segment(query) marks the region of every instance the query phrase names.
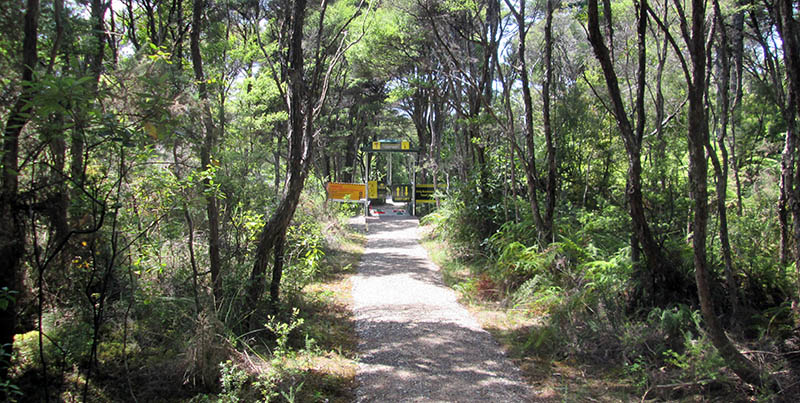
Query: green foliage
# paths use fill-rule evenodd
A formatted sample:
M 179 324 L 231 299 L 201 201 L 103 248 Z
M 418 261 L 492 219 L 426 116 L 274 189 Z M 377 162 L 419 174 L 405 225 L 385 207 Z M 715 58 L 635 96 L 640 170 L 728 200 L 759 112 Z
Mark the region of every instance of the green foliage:
M 218 397 L 220 402 L 229 403 L 237 403 L 241 401 L 240 397 L 243 393 L 249 379 L 249 374 L 245 371 L 237 367 L 232 361 L 229 360 L 219 364 L 221 391 Z
M 693 339 L 690 333 L 685 333 L 684 350 L 681 354 L 671 350 L 664 351 L 665 362 L 679 370 L 680 378 L 685 381 L 703 384 L 723 379 L 724 376 L 719 369 L 725 366 L 725 362 L 711 343 L 707 336 L 703 336 L 698 339 Z
M 4 379 L 0 379 L 0 396 L 4 396 L 8 402 L 19 402 L 24 396 L 24 394 L 20 388 L 13 381 L 11 377 L 7 377 Z M 10 368 L 12 361 L 12 356 L 7 352 L 10 346 L 7 344 L 0 349 L 0 367 L 5 368 Z
M 300 382 L 299 384 L 290 386 L 288 391 L 281 391 L 281 396 L 286 399 L 287 403 L 294 403 L 298 397 L 297 396 L 303 388 L 304 382 Z
M 692 311 L 687 305 L 681 304 L 671 308 L 665 309 L 656 307 L 651 310 L 647 317 L 647 322 L 666 335 L 668 340 L 680 338 L 687 335 L 691 338 L 692 334 L 700 328 L 701 315 L 699 311 Z
M 287 266 L 285 274 L 285 279 L 283 284 L 290 293 L 296 293 L 312 281 L 320 269 L 320 265 L 325 255 L 323 249 L 325 242 L 321 226 L 316 222 L 306 221 L 289 227 L 286 237 L 287 247 L 285 257 Z
M 16 299 L 15 295 L 19 292 L 11 289 L 10 291 L 8 287 L 2 287 L 0 290 L 0 310 L 6 310 L 10 305 L 15 303 Z
M 272 354 L 275 358 L 279 360 L 292 353 L 288 348 L 288 345 L 290 333 L 296 329 L 302 327 L 305 321 L 303 318 L 299 318 L 299 310 L 295 308 L 291 311 L 291 315 L 286 322 L 279 320 L 274 316 L 267 316 L 268 321 L 265 326 L 276 338 L 276 347 L 273 349 Z

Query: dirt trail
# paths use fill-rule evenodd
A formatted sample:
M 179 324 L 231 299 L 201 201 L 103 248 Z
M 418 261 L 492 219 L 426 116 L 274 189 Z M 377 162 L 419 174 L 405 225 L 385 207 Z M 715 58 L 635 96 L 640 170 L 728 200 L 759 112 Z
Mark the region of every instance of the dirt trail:
M 457 301 L 455 293 L 443 284 L 440 273 L 418 241 L 418 222 L 415 218 L 390 216 L 370 220 L 367 246 L 357 273 L 353 278 L 353 298 L 359 344 L 360 360 L 357 377 L 358 385 L 356 396 L 358 402 L 385 402 L 406 401 L 511 402 L 532 401 L 532 396 L 519 371 L 504 355 L 498 344 Z

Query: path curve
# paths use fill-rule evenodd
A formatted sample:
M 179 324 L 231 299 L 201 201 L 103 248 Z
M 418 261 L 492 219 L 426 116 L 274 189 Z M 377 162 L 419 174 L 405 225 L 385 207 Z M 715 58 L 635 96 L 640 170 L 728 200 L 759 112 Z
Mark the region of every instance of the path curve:
M 433 264 L 419 242 L 418 219 L 390 216 L 378 219 L 370 218 L 367 246 L 356 275 L 352 277 L 353 306 L 359 343 L 360 360 L 357 375 L 356 402 L 436 401 L 459 402 L 515 402 L 532 401 L 531 392 L 522 379 L 520 372 L 504 354 L 498 344 L 458 302 L 454 291 L 444 285 L 438 267 Z

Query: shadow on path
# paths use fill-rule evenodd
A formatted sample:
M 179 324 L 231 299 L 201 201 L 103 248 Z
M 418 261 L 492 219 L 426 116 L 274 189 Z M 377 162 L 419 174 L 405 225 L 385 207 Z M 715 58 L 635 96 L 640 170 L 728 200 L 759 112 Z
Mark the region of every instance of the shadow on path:
M 418 220 L 412 217 L 388 216 L 370 219 L 367 247 L 353 281 L 353 296 L 360 355 L 357 401 L 408 401 L 509 402 L 532 401 L 532 394 L 522 379 L 520 372 L 505 356 L 497 343 L 457 301 L 456 294 L 443 284 L 440 273 L 418 241 Z

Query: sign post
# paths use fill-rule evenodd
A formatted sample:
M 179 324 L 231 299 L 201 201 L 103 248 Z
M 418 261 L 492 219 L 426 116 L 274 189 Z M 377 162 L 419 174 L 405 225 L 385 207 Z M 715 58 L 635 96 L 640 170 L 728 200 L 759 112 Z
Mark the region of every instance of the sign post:
M 412 216 L 416 216 L 416 160 L 415 156 L 411 156 L 412 160 Z
M 362 150 L 366 155 L 367 162 L 365 172 L 363 190 L 366 197 L 364 211 L 366 224 L 366 218 L 369 214 L 369 199 L 373 197 L 373 187 L 375 198 L 377 198 L 378 185 L 376 181 L 370 181 L 369 177 L 370 169 L 370 161 L 369 154 L 378 152 L 418 154 L 418 150 L 411 147 L 410 141 L 386 140 L 378 140 L 364 146 Z M 404 193 L 410 197 L 412 211 L 412 215 L 416 215 L 415 203 L 416 165 L 416 160 L 412 154 L 412 165 L 410 193 L 408 188 L 403 188 Z M 389 159 L 389 183 L 386 185 L 392 185 L 392 157 L 390 154 Z M 390 187 L 389 192 L 393 192 Z
M 364 183 L 364 189 L 366 198 L 364 202 L 364 214 L 365 228 L 365 232 L 368 232 L 368 221 L 367 219 L 369 215 L 369 196 L 368 198 L 369 190 L 369 177 L 370 157 L 368 153 L 365 155 L 366 161 L 366 165 Z

